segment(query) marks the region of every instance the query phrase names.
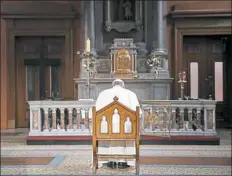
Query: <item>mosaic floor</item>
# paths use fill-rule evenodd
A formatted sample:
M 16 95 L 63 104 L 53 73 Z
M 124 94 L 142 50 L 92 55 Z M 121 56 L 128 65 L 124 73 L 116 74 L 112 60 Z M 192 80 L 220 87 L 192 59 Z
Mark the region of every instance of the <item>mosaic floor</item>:
M 46 146 L 29 146 L 25 145 L 25 130 L 15 130 L 9 131 L 1 131 L 1 175 L 57 175 L 92 175 L 91 164 L 91 146 L 77 145 L 62 145 L 58 146 L 54 145 Z M 140 175 L 231 175 L 231 134 L 229 130 L 220 130 L 218 133 L 221 139 L 221 146 L 189 146 L 159 145 L 141 146 L 140 159 Z M 97 171 L 97 175 L 131 175 L 135 173 L 134 168 L 129 168 L 121 170 L 117 169 L 102 168 Z

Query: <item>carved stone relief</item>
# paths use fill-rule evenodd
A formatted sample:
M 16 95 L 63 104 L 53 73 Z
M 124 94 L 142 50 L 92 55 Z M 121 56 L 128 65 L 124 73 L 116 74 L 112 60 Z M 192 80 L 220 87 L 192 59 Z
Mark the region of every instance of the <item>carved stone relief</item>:
M 147 66 L 147 59 L 146 58 L 144 59 L 137 59 L 137 69 L 138 73 L 148 73 L 149 71 L 148 67 Z
M 110 73 L 110 72 L 111 66 L 110 68 L 111 63 L 109 59 L 98 59 L 98 63 L 97 72 L 100 73 Z

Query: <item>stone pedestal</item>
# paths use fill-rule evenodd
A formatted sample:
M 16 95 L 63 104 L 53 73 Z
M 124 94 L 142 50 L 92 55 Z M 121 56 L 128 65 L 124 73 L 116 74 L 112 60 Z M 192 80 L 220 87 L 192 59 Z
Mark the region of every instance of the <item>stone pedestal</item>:
M 168 78 L 160 79 L 144 79 L 140 78 L 142 79 L 123 79 L 123 80 L 125 84 L 125 88 L 129 89 L 134 92 L 135 92 L 138 97 L 138 99 L 143 100 L 166 100 L 170 99 L 170 84 L 172 80 L 172 79 Z M 96 78 L 90 80 L 90 86 L 91 84 L 90 91 L 90 98 L 94 99 L 96 100 L 100 92 L 104 90 L 112 87 L 112 83 L 114 79 L 115 78 Z M 86 86 L 86 80 L 81 78 L 75 78 L 74 80 L 77 85 L 78 89 L 77 90 L 78 99 L 83 99 L 85 98 Z

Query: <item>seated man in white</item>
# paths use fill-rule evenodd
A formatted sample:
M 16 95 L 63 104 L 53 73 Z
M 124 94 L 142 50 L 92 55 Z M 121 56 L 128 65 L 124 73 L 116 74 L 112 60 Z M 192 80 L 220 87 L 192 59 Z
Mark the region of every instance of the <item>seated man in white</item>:
M 140 106 L 139 103 L 138 99 L 135 93 L 129 90 L 124 88 L 124 83 L 121 79 L 117 79 L 112 82 L 113 87 L 105 90 L 100 93 L 98 98 L 96 102 L 96 109 L 97 111 L 103 108 L 109 104 L 113 102 L 113 98 L 116 96 L 118 97 L 118 101 L 122 104 L 135 111 L 137 106 Z M 104 141 L 103 143 L 99 142 L 99 144 L 98 153 L 105 154 L 135 154 L 135 142 L 133 141 L 119 142 L 121 141 Z M 123 168 L 129 165 L 131 166 L 135 166 L 135 160 L 131 159 L 132 160 L 116 160 L 118 161 L 111 159 L 113 160 L 104 161 L 100 161 L 99 163 L 99 167 L 100 167 L 105 163 L 112 164 L 116 165 L 117 164 L 119 168 Z M 117 133 L 119 129 L 120 119 L 118 112 L 118 110 L 115 110 L 113 117 L 113 132 Z M 130 131 L 130 121 L 128 116 L 125 126 L 129 129 L 125 129 L 125 132 Z M 140 115 L 142 111 L 140 109 Z M 104 131 L 108 131 L 105 128 Z

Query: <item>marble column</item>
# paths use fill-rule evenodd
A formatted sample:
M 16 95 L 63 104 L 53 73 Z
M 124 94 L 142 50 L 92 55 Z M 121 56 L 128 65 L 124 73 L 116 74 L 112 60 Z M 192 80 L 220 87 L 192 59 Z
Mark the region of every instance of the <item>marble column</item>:
M 105 10 L 106 16 L 105 14 L 106 18 L 106 21 L 111 22 L 111 0 L 107 0 L 105 3 Z
M 156 32 L 157 30 L 156 37 L 156 41 L 154 41 L 155 45 L 153 47 L 152 52 L 151 54 L 155 56 L 159 56 L 163 58 L 162 66 L 161 67 L 168 72 L 168 61 L 167 57 L 168 53 L 167 54 L 166 37 L 166 27 L 167 23 L 166 18 L 166 10 L 167 6 L 166 1 L 154 1 L 154 3 L 157 3 L 156 6 L 157 7 L 155 11 L 154 12 L 154 18 L 156 19 L 155 26 Z M 166 76 L 168 76 L 167 74 Z
M 81 52 L 83 52 L 86 48 L 85 49 L 86 45 L 85 43 L 86 41 L 89 37 L 89 23 L 88 25 L 89 21 L 89 5 L 87 1 L 81 1 L 81 11 L 83 18 L 83 19 L 82 23 L 84 36 L 82 36 L 83 38 L 82 48 Z M 80 66 L 80 76 L 81 78 L 85 78 L 86 76 L 85 70 L 84 70 L 83 66 L 85 63 L 85 58 L 80 57 L 81 61 Z
M 90 23 L 89 28 L 89 37 L 91 41 L 91 50 L 94 51 L 95 51 L 95 1 L 91 0 L 93 1 L 90 1 L 90 5 L 89 12 L 90 15 L 88 16 L 90 16 L 89 21 L 90 22 L 89 25 Z
M 111 29 L 112 16 L 111 15 L 111 0 L 107 0 L 106 2 L 105 0 L 105 7 L 104 5 L 105 9 L 105 30 L 109 32 Z
M 91 43 L 91 51 L 93 55 L 94 59 L 95 58 L 97 57 L 95 45 L 95 1 L 83 1 L 81 6 L 83 11 L 82 11 L 84 22 L 83 21 L 84 27 L 84 34 L 85 34 L 83 43 L 84 47 L 84 51 L 86 49 L 85 46 L 86 43 L 85 43 L 88 38 L 90 39 Z M 86 78 L 86 74 L 89 74 L 84 70 L 83 66 L 86 62 L 86 58 L 84 57 L 81 58 L 81 60 L 80 77 L 82 78 Z

